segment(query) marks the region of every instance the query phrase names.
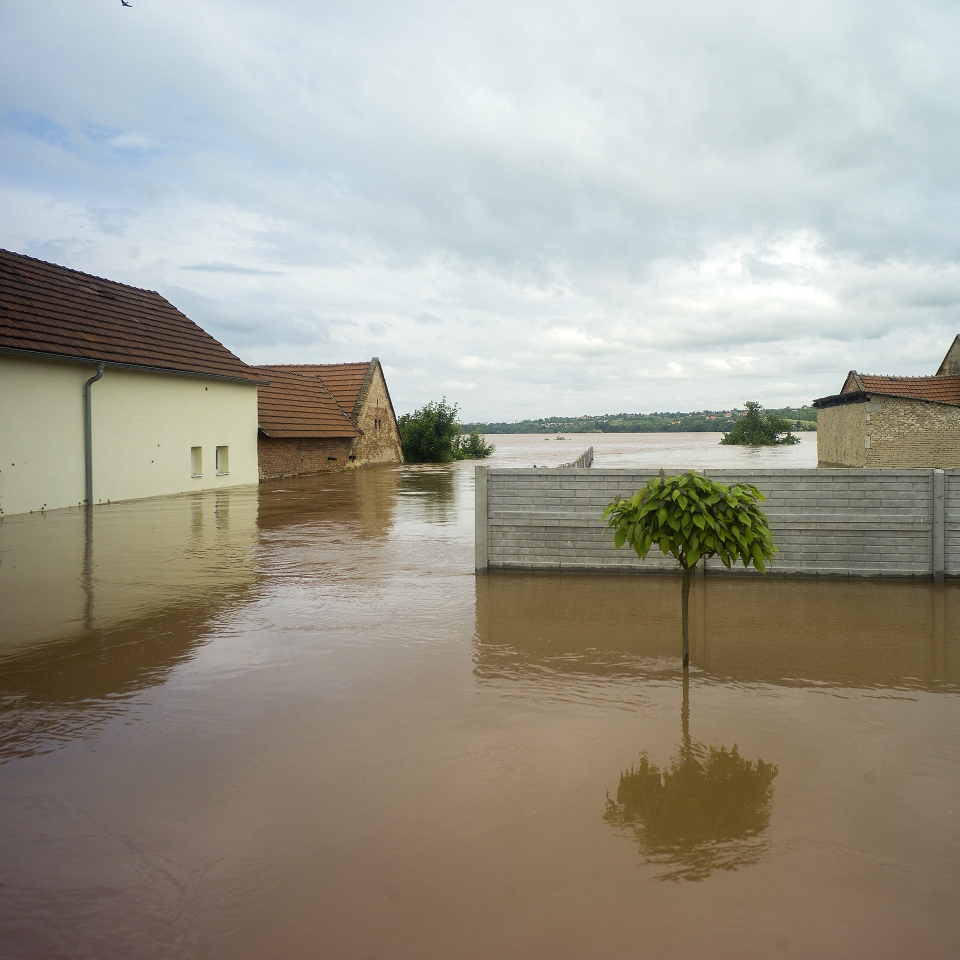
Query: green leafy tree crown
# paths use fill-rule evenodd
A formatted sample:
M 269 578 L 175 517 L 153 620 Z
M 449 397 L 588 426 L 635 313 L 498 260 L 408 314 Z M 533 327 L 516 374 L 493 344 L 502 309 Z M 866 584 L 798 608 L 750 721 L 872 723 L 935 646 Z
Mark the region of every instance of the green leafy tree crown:
M 458 416 L 459 409 L 457 404 L 448 404 L 444 397 L 441 401 L 433 401 L 411 414 L 405 414 L 398 419 L 403 458 L 406 463 L 445 463 L 458 460 L 484 458 L 493 453 L 494 447 L 486 444 L 476 431 L 467 437 L 462 437 Z
M 791 422 L 785 419 L 765 412 L 760 404 L 754 401 L 746 401 L 746 412 L 736 422 L 733 427 L 721 440 L 720 444 L 733 445 L 762 446 L 797 444 L 799 440 L 791 431 Z
M 631 499 L 618 499 L 605 508 L 603 517 L 615 532 L 614 542 L 617 549 L 628 543 L 643 560 L 655 544 L 664 555 L 674 557 L 683 571 L 687 572 L 703 557 L 718 556 L 727 567 L 741 560 L 746 568 L 752 563 L 762 573 L 766 573 L 766 564 L 776 552 L 766 517 L 758 504 L 765 499 L 757 488 L 748 484 L 724 485 L 692 472 L 677 476 L 655 477 Z

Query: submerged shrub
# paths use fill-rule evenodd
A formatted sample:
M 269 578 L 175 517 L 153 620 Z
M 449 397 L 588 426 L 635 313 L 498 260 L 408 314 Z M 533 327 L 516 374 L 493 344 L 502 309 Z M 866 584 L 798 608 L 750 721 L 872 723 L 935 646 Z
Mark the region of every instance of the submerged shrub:
M 444 397 L 441 401 L 432 401 L 410 414 L 404 414 L 398 419 L 404 463 L 444 463 L 458 460 L 483 458 L 492 454 L 494 447 L 486 444 L 478 432 L 474 431 L 468 436 L 462 436 L 458 417 L 458 404 L 448 404 Z
M 480 459 L 488 457 L 494 452 L 495 446 L 486 443 L 478 431 L 473 431 L 468 435 L 460 435 L 457 439 L 456 443 L 459 459 Z
M 796 444 L 800 440 L 790 432 L 790 421 L 764 412 L 763 407 L 756 401 L 746 401 L 747 412 L 737 420 L 732 430 L 724 435 L 721 444 L 759 446 Z

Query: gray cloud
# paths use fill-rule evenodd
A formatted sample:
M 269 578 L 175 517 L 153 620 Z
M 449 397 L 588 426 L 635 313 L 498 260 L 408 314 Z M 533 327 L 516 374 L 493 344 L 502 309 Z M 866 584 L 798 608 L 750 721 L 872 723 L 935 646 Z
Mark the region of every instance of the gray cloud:
M 469 418 L 730 405 L 752 395 L 768 403 L 801 402 L 838 388 L 848 368 L 916 374 L 932 370 L 960 323 L 960 200 L 955 161 L 960 145 L 960 18 L 948 5 L 803 2 L 786 7 L 690 2 L 660 6 L 619 3 L 495 3 L 474 9 L 437 2 L 334 7 L 309 3 L 140 3 L 134 12 L 52 2 L 7 10 L 0 45 L 0 199 L 5 211 L 0 244 L 163 292 L 240 354 L 253 361 L 384 359 L 397 405 L 417 405 L 459 382 Z
M 180 269 L 187 270 L 214 273 L 223 273 L 256 276 L 278 275 L 282 271 L 274 270 L 267 270 L 220 262 L 212 262 L 210 263 L 203 263 L 184 265 Z

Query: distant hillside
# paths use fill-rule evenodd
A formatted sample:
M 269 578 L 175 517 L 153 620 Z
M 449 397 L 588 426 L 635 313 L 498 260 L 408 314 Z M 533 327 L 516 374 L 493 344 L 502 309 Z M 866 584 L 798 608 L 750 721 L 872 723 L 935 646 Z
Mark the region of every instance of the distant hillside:
M 701 411 L 688 413 L 608 414 L 599 416 L 555 417 L 506 423 L 470 423 L 462 425 L 465 432 L 476 431 L 482 434 L 531 434 L 608 432 L 613 433 L 678 432 L 727 432 L 732 429 L 735 419 L 746 411 L 736 409 L 725 411 Z M 771 409 L 766 412 L 789 420 L 794 431 L 815 431 L 817 410 L 812 407 L 805 406 L 800 408 Z

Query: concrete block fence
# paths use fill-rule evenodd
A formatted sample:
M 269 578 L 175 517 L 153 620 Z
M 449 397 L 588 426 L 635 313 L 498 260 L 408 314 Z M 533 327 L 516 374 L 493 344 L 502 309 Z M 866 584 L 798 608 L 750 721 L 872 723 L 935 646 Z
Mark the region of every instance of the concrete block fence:
M 767 497 L 764 506 L 779 553 L 769 566 L 769 573 L 784 575 L 838 575 L 912 577 L 942 580 L 944 576 L 960 576 L 960 471 L 923 469 L 730 469 L 697 471 L 724 484 L 753 483 Z M 476 468 L 476 570 L 510 569 L 632 572 L 676 570 L 673 560 L 665 559 L 655 547 L 643 562 L 628 547 L 615 551 L 612 534 L 600 519 L 604 507 L 618 496 L 631 497 L 655 475 L 653 471 L 578 469 L 498 469 L 480 466 Z M 705 572 L 728 572 L 718 559 L 705 562 Z M 668 475 L 686 471 L 666 469 Z

